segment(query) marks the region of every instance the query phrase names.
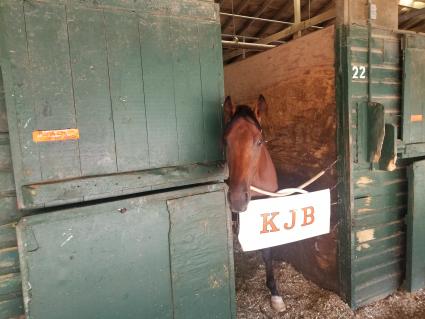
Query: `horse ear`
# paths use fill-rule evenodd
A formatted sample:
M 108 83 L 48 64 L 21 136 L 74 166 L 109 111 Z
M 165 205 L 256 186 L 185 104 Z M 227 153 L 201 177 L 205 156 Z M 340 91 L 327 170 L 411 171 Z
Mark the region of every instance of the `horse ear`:
M 265 99 L 263 95 L 261 94 L 258 98 L 257 104 L 255 109 L 255 113 L 256 115 L 258 120 L 260 121 L 263 114 L 264 115 L 267 111 L 267 104 Z
M 231 100 L 231 96 L 227 96 L 224 102 L 224 122 L 225 124 L 228 123 L 233 116 L 236 110 Z

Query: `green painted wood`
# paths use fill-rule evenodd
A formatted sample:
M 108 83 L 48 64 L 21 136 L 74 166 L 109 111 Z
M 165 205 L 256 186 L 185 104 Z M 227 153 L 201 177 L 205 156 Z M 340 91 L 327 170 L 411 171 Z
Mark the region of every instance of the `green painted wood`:
M 224 184 L 214 184 L 157 194 L 68 209 L 26 217 L 18 225 L 18 241 L 21 259 L 24 300 L 28 300 L 26 312 L 28 318 L 56 318 L 58 312 L 62 318 L 75 318 L 76 312 L 82 318 L 178 318 L 182 310 L 180 301 L 191 299 L 193 304 L 196 293 L 200 295 L 196 303 L 201 309 L 193 308 L 189 316 L 211 318 L 208 314 L 225 313 L 222 308 L 225 303 L 230 310 L 233 301 L 230 282 L 234 280 L 230 262 L 232 255 L 229 246 L 228 230 L 230 226 L 225 205 Z M 201 250 L 191 250 L 195 241 Z M 234 318 L 227 309 L 227 316 L 219 318 Z M 185 279 L 193 285 L 190 289 Z M 225 292 L 228 299 L 222 297 Z M 197 290 L 206 287 L 205 291 Z
M 354 151 L 352 133 L 353 135 L 352 120 L 353 116 L 351 106 L 351 59 L 348 36 L 349 28 L 344 26 L 336 28 L 336 81 L 337 129 L 337 149 L 339 161 L 337 163 L 337 169 L 341 177 L 337 186 L 337 190 L 341 200 L 339 212 L 340 226 L 338 233 L 339 240 L 337 241 L 339 256 L 338 260 L 340 291 L 340 294 L 345 301 L 352 306 L 353 302 L 354 287 L 352 267 L 353 250 L 352 247 L 352 222 L 353 200 L 354 196 L 352 179 Z
M 403 219 L 406 214 L 407 207 L 401 207 L 389 208 L 383 209 L 376 213 L 369 214 L 358 217 L 353 221 L 354 228 L 367 228 L 376 227 L 380 225 L 384 225 L 388 223 L 395 222 Z
M 210 193 L 166 201 L 170 214 L 170 247 L 171 269 L 173 284 L 174 318 L 179 319 L 202 318 L 232 318 L 232 293 L 230 284 L 231 276 L 229 266 L 229 259 L 232 252 L 227 250 L 227 242 L 231 240 L 228 236 L 227 227 L 223 227 L 227 222 L 229 213 L 225 205 L 225 194 L 221 192 Z
M 425 186 L 425 161 L 414 162 L 408 169 L 409 189 L 409 205 L 406 223 L 407 223 L 407 246 L 406 251 L 407 255 L 406 266 L 406 277 L 405 286 L 410 291 L 414 291 L 425 287 L 425 248 L 423 244 L 425 239 L 425 235 L 424 231 L 425 227 L 425 205 L 423 193 Z
M 19 274 L 16 273 L 12 273 L 14 274 L 11 274 L 0 276 L 0 303 L 5 300 L 15 299 L 17 297 L 21 296 L 22 294 L 21 279 Z
M 381 252 L 395 247 L 405 247 L 405 237 L 403 231 L 392 235 L 388 237 L 381 238 L 374 240 L 368 242 L 367 245 L 362 245 L 361 243 L 357 243 L 354 254 L 356 260 L 357 259 L 362 258 L 366 258 L 371 255 L 376 255 Z
M 18 221 L 22 214 L 22 212 L 17 209 L 17 203 L 16 196 L 15 196 L 9 195 L 11 196 L 1 196 L 0 199 L 0 225 L 2 225 Z
M 11 139 L 13 163 L 19 208 L 34 208 L 25 204 L 28 194 L 22 194 L 29 186 L 56 181 L 122 173 L 219 160 L 224 158 L 220 147 L 223 82 L 219 24 L 217 6 L 213 1 L 190 0 L 179 2 L 164 0 L 152 2 L 147 0 L 129 1 L 124 0 L 80 1 L 20 1 L 4 0 L 0 8 L 0 24 L 3 31 L 0 35 L 0 52 L 3 80 Z M 80 139 L 76 141 L 34 143 L 31 137 L 33 130 L 73 128 L 80 130 Z M 67 200 L 43 203 L 38 199 L 36 207 L 73 202 Z M 120 192 L 105 190 L 103 197 L 114 196 Z M 78 200 L 88 200 L 94 197 L 89 193 Z M 136 189 L 149 189 L 151 185 L 140 185 Z
M 6 105 L 4 88 L 2 70 L 1 65 L 0 67 L 0 133 L 3 133 L 8 132 L 7 118 L 6 109 Z
M 393 274 L 381 277 L 369 282 L 369 283 L 359 287 L 356 292 L 356 303 L 357 307 L 359 307 L 384 298 L 391 294 L 398 289 L 402 281 L 402 275 L 399 273 L 395 273 Z
M 404 247 L 400 246 L 394 246 L 396 247 L 391 247 L 376 254 L 371 255 L 359 258 L 355 262 L 353 270 L 356 272 L 366 271 L 372 269 L 377 265 L 379 265 L 394 261 L 396 259 L 402 258 L 404 255 Z M 356 287 L 357 285 L 359 283 L 356 283 Z
M 6 171 L 0 171 L 0 193 L 9 193 L 14 191 L 15 190 L 15 186 L 12 172 L 8 170 L 4 170 Z
M 110 197 L 143 192 L 193 184 L 216 181 L 223 181 L 226 177 L 226 172 L 221 162 L 204 164 L 196 164 L 183 166 L 169 167 L 135 172 L 112 175 L 90 177 L 79 179 L 63 180 L 63 181 L 30 185 L 23 188 L 24 203 L 26 207 L 43 207 L 43 205 L 52 206 Z
M 15 319 L 20 319 L 24 309 L 21 297 L 18 297 L 10 300 L 0 301 L 0 318 Z
M 147 142 L 147 131 L 146 114 L 143 89 L 143 76 L 141 64 L 141 60 L 139 28 L 139 19 L 134 13 L 112 12 L 104 12 L 107 44 L 109 73 L 109 79 L 116 145 L 118 171 L 140 170 L 149 168 L 149 146 Z
M 0 28 L 5 31 L 1 33 L 2 49 L 1 60 L 8 119 L 8 126 L 10 133 L 11 149 L 14 160 L 15 181 L 17 185 L 21 185 L 28 181 L 41 179 L 41 171 L 39 161 L 39 149 L 38 144 L 34 144 L 31 139 L 32 132 L 35 128 L 35 121 L 33 121 L 33 110 L 34 106 L 31 97 L 32 91 L 30 78 L 30 63 L 28 59 L 28 55 L 22 2 L 11 0 L 5 0 L 0 2 Z M 18 200 L 21 201 L 21 195 L 18 191 Z
M 7 133 L 3 134 L 0 133 L 0 170 L 8 170 L 12 171 L 12 161 L 11 157 L 10 150 L 8 135 Z
M 391 196 L 368 196 L 360 198 L 355 199 L 354 204 L 354 212 L 357 217 L 367 214 L 379 214 L 385 210 L 395 208 L 406 207 L 407 201 L 407 193 L 396 193 Z
M 39 130 L 49 130 L 75 128 L 77 127 L 75 116 L 72 82 L 69 55 L 69 50 L 65 9 L 63 5 L 55 5 L 33 2 L 25 2 L 24 7 L 27 45 L 31 69 L 30 76 L 32 93 L 31 98 L 34 107 L 32 117 L 27 120 L 35 122 L 34 129 Z M 39 143 L 39 163 L 43 180 L 60 179 L 79 176 L 80 170 L 78 141 L 66 141 L 58 143 Z
M 420 83 L 424 83 L 425 79 L 425 49 L 407 48 L 404 50 L 403 81 L 403 116 L 402 139 L 404 143 L 408 144 L 425 142 L 425 119 L 423 119 L 425 115 L 425 90 Z M 422 120 L 412 120 L 412 116 L 416 116 L 422 116 Z
M 114 130 L 112 118 L 111 102 L 109 89 L 108 60 L 104 26 L 105 22 L 102 12 L 83 8 L 72 7 L 67 9 L 67 18 L 70 48 L 70 55 L 73 78 L 73 82 L 77 123 L 80 133 L 79 147 L 80 151 L 81 171 L 83 176 L 112 173 L 117 171 Z
M 403 272 L 404 262 L 403 257 L 398 259 L 393 259 L 390 261 L 380 265 L 376 265 L 372 268 L 369 268 L 365 271 L 361 272 L 357 272 L 355 275 L 356 280 L 359 286 L 365 283 L 368 283 L 376 278 L 383 276 L 391 276 L 395 274 L 400 274 Z
M 217 101 L 224 101 L 223 76 L 223 69 L 215 66 L 223 64 L 221 46 L 217 44 L 221 41 L 221 32 L 220 25 L 216 24 L 198 23 L 198 30 L 200 58 L 202 96 L 203 122 L 205 139 L 204 144 L 204 148 L 207 159 L 218 160 L 223 159 L 223 152 L 221 148 L 222 128 L 223 117 L 222 108 L 217 106 Z
M 0 249 L 0 276 L 12 273 L 16 273 L 19 272 L 19 260 L 18 251 L 17 247 L 10 247 L 12 248 L 8 248 Z
M 142 19 L 140 23 L 140 34 L 144 87 L 148 129 L 149 134 L 148 138 L 149 144 L 150 161 L 151 167 L 157 167 L 175 165 L 178 161 L 178 154 L 179 150 L 174 95 L 173 73 L 172 50 L 170 32 L 170 18 L 166 17 L 162 17 L 151 16 Z
M 177 132 L 178 144 L 178 159 L 186 162 L 192 158 L 197 162 L 201 162 L 205 160 L 204 142 L 205 144 L 204 128 L 201 75 L 199 62 L 200 60 L 198 28 L 196 24 L 187 24 L 184 20 L 170 18 L 170 37 L 172 40 L 172 55 L 174 83 L 174 89 L 175 95 L 174 100 L 176 111 Z M 194 69 L 193 65 L 199 66 Z M 193 92 L 188 95 L 187 92 Z
M 8 224 L 0 226 L 0 249 L 14 247 L 16 247 L 17 243 L 16 236 L 15 224 Z

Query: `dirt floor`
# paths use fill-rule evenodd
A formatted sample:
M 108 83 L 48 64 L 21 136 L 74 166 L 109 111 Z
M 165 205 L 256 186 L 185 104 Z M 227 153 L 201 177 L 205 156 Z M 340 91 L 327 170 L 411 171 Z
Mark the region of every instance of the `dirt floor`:
M 297 318 L 316 319 L 343 319 L 347 318 L 364 319 L 370 318 L 385 319 L 393 319 L 416 318 L 425 319 L 425 289 L 413 294 L 403 291 L 399 291 L 385 299 L 353 311 L 334 293 L 320 288 L 307 280 L 290 265 L 283 262 L 279 263 L 275 262 L 275 273 L 281 293 L 287 308 L 285 312 L 277 313 L 272 310 L 269 304 L 269 292 L 265 285 L 265 269 L 261 260 L 261 256 L 258 252 L 242 253 L 235 242 L 235 257 L 237 308 L 237 319 L 249 319 L 278 318 L 293 319 Z

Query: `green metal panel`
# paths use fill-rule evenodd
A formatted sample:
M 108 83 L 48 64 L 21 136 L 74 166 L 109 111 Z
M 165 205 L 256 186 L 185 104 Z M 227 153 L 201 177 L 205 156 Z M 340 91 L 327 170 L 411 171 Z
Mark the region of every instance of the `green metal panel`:
M 113 196 L 151 187 L 148 180 L 140 180 L 138 187 L 126 188 L 128 173 L 146 171 L 167 167 L 207 163 L 224 159 L 219 142 L 221 134 L 221 106 L 223 87 L 219 18 L 216 4 L 212 1 L 188 0 L 183 1 L 113 0 L 85 1 L 25 1 L 5 0 L 0 3 L 0 62 L 4 83 L 18 203 L 20 208 L 36 208 Z M 71 180 L 115 175 L 119 181 L 111 192 L 100 179 L 95 187 L 85 191 L 85 196 L 67 191 L 67 198 L 62 201 L 44 201 L 43 192 L 33 191 L 40 185 L 54 183 L 56 189 L 64 189 Z M 33 130 L 50 130 L 79 128 L 80 140 L 33 143 L 32 136 Z M 199 176 L 186 176 L 179 184 L 199 182 Z
M 57 318 L 59 312 L 63 318 L 234 318 L 233 267 L 232 256 L 229 218 L 223 183 L 205 186 L 81 207 L 66 209 L 50 213 L 31 216 L 23 218 L 17 227 L 27 319 L 41 319 Z
M 404 51 L 403 78 L 403 115 L 402 138 L 403 142 L 407 144 L 420 143 L 425 143 L 425 89 L 423 83 L 425 83 L 425 49 L 411 48 L 406 48 Z
M 410 291 L 414 291 L 425 287 L 425 235 L 424 231 L 425 227 L 425 200 L 424 196 L 425 182 L 425 161 L 414 162 L 408 169 L 409 189 L 409 205 L 407 219 L 407 247 L 406 251 L 407 255 L 406 266 L 406 279 L 405 286 Z

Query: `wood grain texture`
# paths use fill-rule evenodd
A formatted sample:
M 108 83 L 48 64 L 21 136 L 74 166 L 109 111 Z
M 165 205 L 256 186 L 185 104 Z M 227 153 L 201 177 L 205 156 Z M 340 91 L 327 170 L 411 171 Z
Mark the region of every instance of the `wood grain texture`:
M 285 187 L 299 185 L 325 168 L 336 159 L 336 137 L 335 54 L 334 43 L 335 31 L 332 26 L 289 43 L 234 64 L 225 67 L 225 94 L 232 96 L 233 103 L 253 105 L 260 94 L 264 95 L 268 104 L 268 110 L 262 121 L 266 140 L 269 140 L 268 147 L 278 172 L 280 186 Z M 335 224 L 338 220 L 334 209 L 332 215 L 332 233 L 327 235 L 284 246 L 280 250 L 280 255 L 291 262 L 309 278 L 330 289 L 338 291 L 336 243 L 337 237 Z M 335 187 L 337 178 L 334 170 L 312 186 L 310 190 Z

